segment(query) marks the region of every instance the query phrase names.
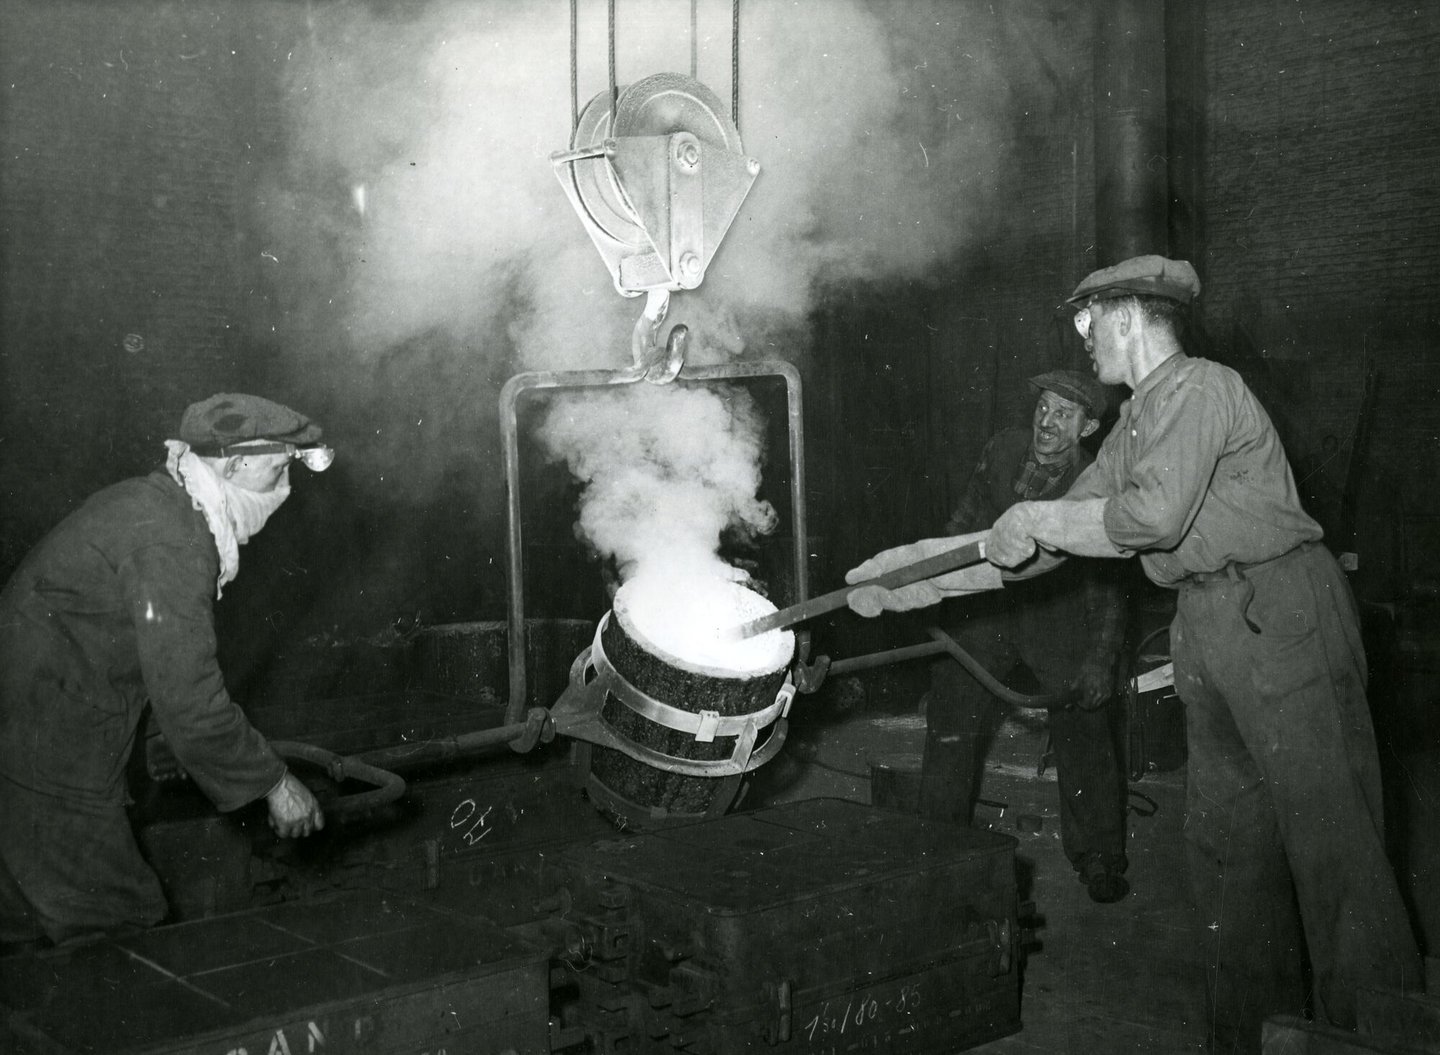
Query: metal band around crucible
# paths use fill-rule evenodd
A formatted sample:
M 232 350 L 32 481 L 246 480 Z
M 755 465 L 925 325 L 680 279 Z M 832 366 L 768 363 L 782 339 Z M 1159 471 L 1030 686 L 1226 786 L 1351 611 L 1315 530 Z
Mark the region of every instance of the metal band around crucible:
M 597 627 L 592 645 L 580 654 L 572 665 L 569 686 L 551 710 L 558 733 L 615 749 L 640 762 L 668 771 L 695 776 L 728 776 L 753 770 L 771 759 L 785 741 L 785 718 L 797 690 L 788 675 L 771 706 L 742 715 L 721 715 L 712 710 L 688 711 L 659 701 L 635 687 L 614 668 L 604 650 L 601 638 L 612 613 L 606 613 Z M 692 736 L 698 742 L 712 743 L 717 736 L 733 736 L 736 740 L 730 759 L 707 760 L 680 758 L 637 743 L 619 734 L 602 718 L 601 711 L 607 697 L 613 697 L 635 713 L 660 726 Z M 776 728 L 758 751 L 754 749 L 760 731 L 778 722 Z M 593 678 L 586 678 L 587 669 L 594 670 Z

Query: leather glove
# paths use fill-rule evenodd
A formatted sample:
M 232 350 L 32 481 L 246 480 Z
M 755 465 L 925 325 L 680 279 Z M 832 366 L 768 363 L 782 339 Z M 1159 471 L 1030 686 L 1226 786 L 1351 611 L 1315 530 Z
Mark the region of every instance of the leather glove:
M 987 559 L 1003 568 L 1014 568 L 1028 560 L 1037 550 L 1036 540 L 1030 533 L 1027 504 L 1023 502 L 1012 506 L 1001 515 L 992 526 L 986 548 Z
M 1091 659 L 1083 664 L 1079 673 L 1071 683 L 1070 689 L 1075 698 L 1074 705 L 1083 710 L 1095 710 L 1107 702 L 1114 692 L 1114 677 L 1113 664 Z
M 991 584 L 982 585 L 982 575 L 987 574 L 987 564 L 982 561 L 971 566 L 892 590 L 877 586 L 870 586 L 851 591 L 845 600 L 852 610 L 865 617 L 874 617 L 884 611 L 904 611 L 932 605 L 947 597 L 991 589 Z M 866 581 L 941 553 L 987 537 L 987 532 L 982 531 L 964 535 L 926 539 L 882 551 L 846 573 L 845 581 L 852 584 Z
M 269 823 L 278 836 L 285 838 L 307 836 L 324 827 L 324 815 L 315 797 L 306 786 L 287 770 L 281 779 L 266 795 L 269 812 Z

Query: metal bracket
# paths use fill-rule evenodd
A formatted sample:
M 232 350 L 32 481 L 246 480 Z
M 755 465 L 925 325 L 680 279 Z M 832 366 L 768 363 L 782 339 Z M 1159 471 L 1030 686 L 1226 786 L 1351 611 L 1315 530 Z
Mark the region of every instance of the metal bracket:
M 607 613 L 601 620 L 591 647 L 582 652 L 572 664 L 569 685 L 549 712 L 557 733 L 616 750 L 653 768 L 689 776 L 718 777 L 746 773 L 768 762 L 779 750 L 786 737 L 786 716 L 796 691 L 788 677 L 770 706 L 744 715 L 721 716 L 712 712 L 689 712 L 656 700 L 635 687 L 616 671 L 604 653 L 601 638 L 611 614 Z M 735 742 L 729 759 L 709 760 L 687 759 L 665 754 L 621 735 L 603 719 L 603 705 L 612 698 L 655 724 L 690 735 L 700 742 L 712 742 L 715 736 L 734 736 Z M 771 733 L 759 750 L 754 749 L 761 731 L 770 727 Z
M 552 389 L 581 390 L 639 383 L 647 378 L 647 366 L 640 365 L 624 370 L 605 370 L 527 373 L 514 376 L 504 386 L 498 401 L 507 490 L 507 572 L 508 600 L 507 635 L 509 690 L 506 723 L 521 723 L 529 706 L 526 671 L 526 608 L 525 603 L 518 408 L 521 397 Z M 680 383 L 734 382 L 750 378 L 778 378 L 785 384 L 788 416 L 788 449 L 795 601 L 809 597 L 802 381 L 798 369 L 787 361 L 775 360 L 683 367 L 674 380 Z

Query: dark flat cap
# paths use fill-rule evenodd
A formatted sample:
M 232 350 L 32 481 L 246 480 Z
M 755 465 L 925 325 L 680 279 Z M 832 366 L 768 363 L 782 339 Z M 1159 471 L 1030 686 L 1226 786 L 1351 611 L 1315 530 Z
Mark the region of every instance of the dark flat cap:
M 1094 298 L 1107 299 L 1130 295 L 1160 296 L 1188 304 L 1201 292 L 1201 283 L 1192 265 L 1187 261 L 1170 259 L 1156 255 L 1145 255 L 1131 258 L 1110 267 L 1095 271 L 1081 281 L 1066 303 L 1074 304 Z
M 322 437 L 322 428 L 306 416 L 285 406 L 254 395 L 221 392 L 186 408 L 181 420 L 179 438 L 201 455 L 218 456 L 227 445 L 260 441 L 270 441 L 304 446 L 317 443 Z
M 1053 370 L 1028 378 L 1029 384 L 1038 390 L 1053 392 L 1085 409 L 1089 416 L 1098 420 L 1106 408 L 1107 400 L 1104 388 L 1092 377 L 1080 372 L 1071 370 Z

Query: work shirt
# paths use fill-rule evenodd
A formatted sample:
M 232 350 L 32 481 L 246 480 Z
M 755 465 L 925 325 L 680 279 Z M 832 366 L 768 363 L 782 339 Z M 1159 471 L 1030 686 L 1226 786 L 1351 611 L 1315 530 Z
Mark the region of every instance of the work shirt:
M 1322 529 L 1302 508 L 1286 455 L 1267 414 L 1235 371 L 1214 362 L 1177 353 L 1146 376 L 1124 404 L 1094 463 L 1083 473 L 1065 497 L 1074 500 L 1107 498 L 1102 519 L 1109 541 L 1127 553 L 1138 552 L 1147 575 L 1159 585 L 1174 586 L 1194 573 L 1221 571 L 1230 563 L 1250 564 L 1266 561 L 1322 536 Z

